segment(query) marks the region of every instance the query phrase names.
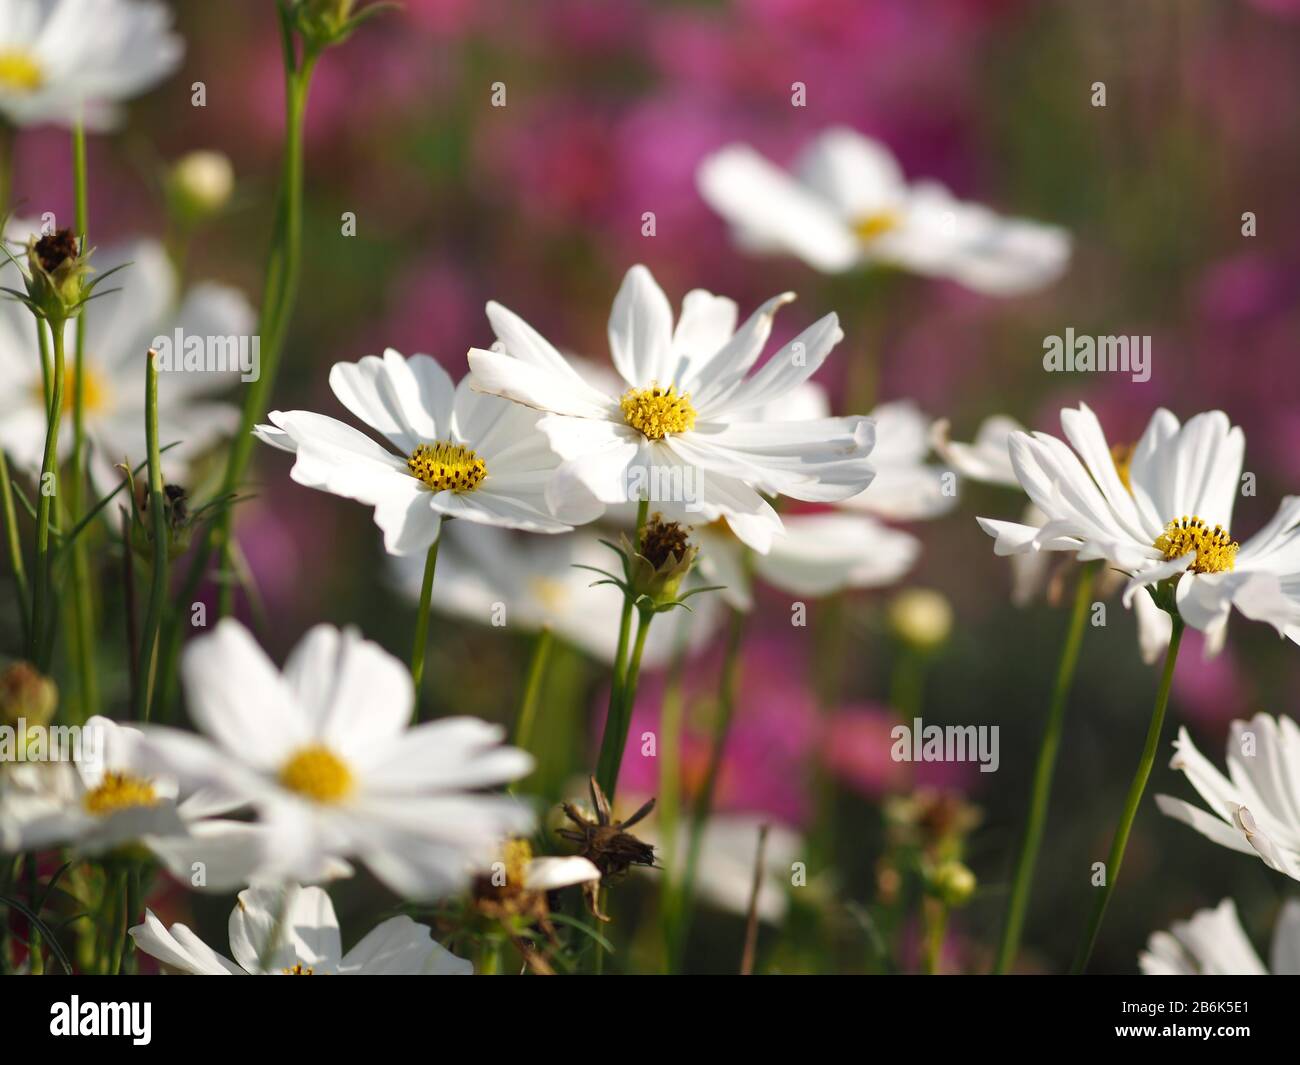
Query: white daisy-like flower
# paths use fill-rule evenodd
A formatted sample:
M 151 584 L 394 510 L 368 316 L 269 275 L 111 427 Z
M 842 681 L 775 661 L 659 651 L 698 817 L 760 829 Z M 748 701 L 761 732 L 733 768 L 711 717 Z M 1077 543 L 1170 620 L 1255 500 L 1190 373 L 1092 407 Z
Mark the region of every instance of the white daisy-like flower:
M 398 895 L 421 898 L 447 894 L 465 886 L 471 870 L 490 858 L 501 838 L 530 831 L 533 813 L 511 797 L 479 792 L 529 775 L 534 761 L 524 751 L 500 745 L 504 730 L 475 718 L 454 717 L 409 727 L 414 701 L 410 674 L 400 661 L 354 631 L 317 625 L 297 645 L 280 673 L 240 623 L 223 618 L 212 634 L 193 640 L 184 651 L 182 674 L 190 718 L 209 739 L 157 726 L 147 729 L 146 744 L 155 758 L 183 781 L 210 785 L 253 806 L 266 833 L 258 880 L 319 880 L 334 860 L 356 856 Z
M 1033 291 L 1055 282 L 1067 267 L 1071 252 L 1070 234 L 1058 227 L 1000 216 L 985 207 L 955 199 L 945 187 L 933 182 L 908 183 L 892 153 L 883 144 L 841 126 L 821 132 L 787 172 L 745 145 L 730 145 L 703 159 L 696 177 L 703 198 L 732 226 L 738 244 L 750 251 L 794 255 L 820 271 L 836 274 L 866 264 L 888 265 L 931 277 L 948 278 L 982 294 L 1004 296 Z
M 1175 601 L 1185 623 L 1206 633 L 1210 645 L 1221 646 L 1231 609 L 1274 626 L 1280 635 L 1300 641 L 1300 497 L 1285 497 L 1274 519 L 1240 545 L 1229 532 L 1235 500 L 1240 488 L 1245 435 L 1220 411 L 1199 414 L 1183 425 L 1168 410 L 1158 409 L 1132 451 L 1111 448 L 1095 415 L 1086 405 L 1062 411 L 1062 428 L 1072 448 L 1050 434 L 1013 432 L 1008 439 L 1009 457 L 1021 486 L 1046 520 L 1036 525 L 979 518 L 980 526 L 994 539 L 998 556 L 1063 550 L 1083 561 L 1102 560 L 1130 576 L 1123 597 L 1127 606 L 1141 589 L 1177 577 Z
M 538 413 L 470 389 L 468 377 L 457 385 L 431 356 L 419 354 L 406 358 L 389 348 L 382 358 L 368 355 L 355 363 L 336 363 L 328 376 L 333 393 L 351 413 L 387 438 L 399 453 L 395 454 L 352 426 L 325 415 L 302 411 L 270 412 L 271 425 L 256 426 L 258 438 L 297 455 L 291 474 L 296 482 L 374 506 L 375 522 L 384 532 L 386 550 L 395 555 L 424 554 L 439 536 L 443 518 L 461 518 L 473 523 L 555 534 L 597 518 L 601 509 L 587 493 L 576 490 L 561 494 L 553 510 L 547 500 L 547 487 L 561 461 L 537 427 Z
M 240 892 L 229 920 L 229 940 L 233 961 L 209 947 L 183 923 L 167 927 L 148 909 L 143 923 L 128 930 L 138 949 L 162 962 L 165 972 L 180 975 L 473 975 L 473 963 L 451 953 L 433 939 L 430 927 L 400 915 L 380 923 L 345 954 L 342 949 L 339 925 L 330 897 L 323 889 L 292 884 L 282 887 L 258 885 Z
M 759 830 L 765 824 L 769 827 L 761 874 L 757 910 L 758 919 L 770 924 L 781 924 L 788 909 L 793 864 L 800 856 L 803 840 L 795 830 L 755 814 L 739 813 L 719 813 L 710 817 L 703 830 L 695 885 L 701 898 L 721 910 L 743 916 L 748 914 L 758 856 Z M 666 869 L 666 875 L 675 879 L 681 876 L 689 845 L 690 825 L 683 824 L 679 830 L 673 866 Z M 644 838 L 664 854 L 657 824 L 652 822 L 643 829 Z
M 185 337 L 239 339 L 252 333 L 256 314 L 242 293 L 225 285 L 200 282 L 179 298 L 177 275 L 161 245 L 154 240 L 142 240 L 114 249 L 96 250 L 91 262 L 99 273 L 127 263 L 106 286 L 121 289 L 91 301 L 83 311 L 86 329 L 83 392 L 84 427 L 89 446 L 88 465 L 93 481 L 103 491 L 121 481 L 113 466 L 125 460 L 134 464 L 146 458 L 144 369 L 146 354 L 158 337 L 174 338 L 179 328 Z M 7 384 L 0 394 L 0 445 L 18 467 L 35 475 L 41 468 L 46 432 L 46 407 L 35 321 L 29 311 L 15 300 L 0 301 L 0 372 Z M 163 457 L 170 479 L 183 480 L 188 462 L 235 429 L 240 417 L 235 405 L 210 397 L 239 381 L 239 367 L 222 370 L 186 370 L 182 366 L 159 374 L 159 432 L 162 445 L 174 444 Z M 72 409 L 76 379 L 73 356 L 75 320 L 66 326 L 66 374 L 59 446 L 61 456 L 70 456 L 73 443 Z M 12 287 L 13 266 L 9 263 L 8 279 L 0 269 L 0 281 Z M 11 225 L 9 238 L 27 231 Z
M 184 50 L 183 41 L 171 31 L 173 14 L 167 5 L 149 0 L 0 0 L 0 117 L 17 126 L 51 123 L 72 127 L 80 118 L 92 129 L 112 128 L 118 118 L 117 103 L 143 93 L 178 67 Z
M 1266 969 L 1243 929 L 1233 899 L 1224 899 L 1216 908 L 1197 911 L 1190 920 L 1173 924 L 1168 932 L 1156 932 L 1149 938 L 1146 951 L 1139 956 L 1139 963 L 1144 975 L 1300 975 L 1300 901 L 1293 899 L 1285 903 L 1279 914 L 1272 944 L 1269 965 Z
M 437 592 L 430 604 L 435 611 L 513 632 L 534 633 L 548 627 L 556 636 L 603 663 L 612 664 L 617 650 L 620 617 L 624 600 L 616 588 L 592 585 L 599 578 L 584 566 L 608 569 L 615 556 L 590 526 L 555 537 L 530 537 L 502 529 L 453 523 L 446 528 L 438 553 Z M 665 664 L 683 639 L 692 650 L 705 643 L 716 629 L 720 614 L 710 595 L 692 597 L 692 612 L 673 610 L 659 616 L 648 634 L 642 660 L 645 669 Z M 399 589 L 414 601 L 419 600 L 424 566 L 420 557 L 393 557 L 392 571 Z
M 754 420 L 753 411 L 776 404 L 806 382 L 844 335 L 833 312 L 817 322 L 749 374 L 769 335 L 774 311 L 794 297 L 787 293 L 769 300 L 736 331 L 737 309 L 733 301 L 698 289 L 687 294 L 676 327 L 668 300 L 645 266 L 631 267 L 615 299 L 609 323 L 610 352 L 626 391 L 601 391 L 523 320 L 494 302 L 486 310 L 502 350 L 471 349 L 469 357 L 473 387 L 548 413 L 537 425 L 566 461 L 547 492 L 554 501 L 563 498 L 577 482 L 605 505 L 646 499 L 670 516 L 668 504 L 680 503 L 695 523 L 725 519 L 741 539 L 764 554 L 783 527 L 763 493 L 819 502 L 839 501 L 862 491 L 873 477 L 867 457 L 874 442 L 874 427 L 865 416 L 798 421 Z
M 1290 717 L 1273 718 L 1261 712 L 1249 721 L 1233 721 L 1227 744 L 1228 777 L 1223 775 L 1197 750 L 1185 728 L 1180 730 L 1171 767 L 1182 771 L 1210 808 L 1210 812 L 1186 802 L 1163 794 L 1155 798 L 1162 812 L 1187 824 L 1211 840 L 1237 852 L 1258 855 L 1268 867 L 1300 881 L 1300 729 Z
M 935 421 L 931 429 L 931 439 L 935 450 L 954 471 L 968 480 L 1019 489 L 1020 484 L 1011 460 L 1009 442 L 1012 434 L 1027 432 L 1020 423 L 1007 415 L 993 415 L 981 423 L 972 443 L 952 441 L 948 420 Z M 1047 593 L 1052 578 L 1051 555 L 1044 551 L 1027 551 L 1011 555 L 1012 588 L 1011 599 L 1016 606 L 1024 606 Z M 1144 662 L 1149 665 L 1157 661 L 1167 649 L 1172 631 L 1172 619 L 1148 596 L 1136 596 L 1131 604 L 1136 616 L 1139 651 Z M 1124 575 L 1111 571 L 1100 575 L 1097 585 L 1098 594 L 1103 598 L 1118 593 Z M 1032 502 L 1026 505 L 1020 524 L 1030 527 L 1040 527 L 1047 523 L 1048 517 Z M 1117 467 L 1126 478 L 1129 454 L 1125 449 L 1116 448 L 1111 451 Z M 1212 641 L 1205 645 L 1209 655 L 1218 649 Z
M 225 892 L 248 883 L 258 866 L 262 832 L 258 825 L 219 816 L 236 811 L 240 802 L 211 789 L 198 789 L 182 796 L 175 777 L 159 773 L 144 749 L 143 736 L 139 730 L 96 715 L 78 729 L 50 730 L 48 736 L 66 735 L 72 759 L 13 763 L 0 770 L 0 851 L 11 853 L 70 845 L 78 854 L 97 855 L 136 843 L 148 848 L 173 876 L 195 888 Z M 351 868 L 339 861 L 321 872 L 328 876 L 350 875 Z

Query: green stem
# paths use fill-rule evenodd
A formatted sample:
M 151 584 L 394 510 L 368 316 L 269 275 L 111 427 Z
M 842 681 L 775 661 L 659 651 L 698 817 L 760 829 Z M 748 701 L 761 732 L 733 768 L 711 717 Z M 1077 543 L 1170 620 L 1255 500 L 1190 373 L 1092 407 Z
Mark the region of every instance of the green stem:
M 597 766 L 597 780 L 612 806 L 627 740 L 643 654 L 654 611 L 638 611 L 638 625 L 630 660 L 624 675 L 619 704 L 610 710 L 615 716 L 607 719 Z
M 938 899 L 927 899 L 923 904 L 926 914 L 926 943 L 924 963 L 926 975 L 935 975 L 939 972 L 943 942 L 945 937 L 949 908 Z
M 679 908 L 675 918 L 674 936 L 669 948 L 674 971 L 680 963 L 691 920 L 698 867 L 705 827 L 711 814 L 718 779 L 734 714 L 747 614 L 733 608 L 720 684 L 719 697 L 711 746 L 704 779 L 693 806 L 686 862 L 679 895 Z
M 8 555 L 15 582 L 24 644 L 30 638 L 29 591 L 23 556 L 11 481 L 5 454 L 0 449 L 0 504 L 3 508 Z
M 315 51 L 305 50 L 299 65 L 293 66 L 292 28 L 282 27 L 286 42 L 286 150 L 273 244 L 264 289 L 259 335 L 262 339 L 260 375 L 250 384 L 243 407 L 240 425 L 232 442 L 221 491 L 223 497 L 236 493 L 253 450 L 252 427 L 265 416 L 266 404 L 278 371 L 287 328 L 298 289 L 301 260 L 303 184 L 303 128 L 312 72 L 317 58 Z M 221 570 L 229 569 L 229 546 L 233 533 L 233 508 L 227 506 L 214 525 Z M 218 605 L 219 617 L 228 614 L 233 606 L 233 584 L 221 582 Z
M 1116 885 L 1130 832 L 1158 751 L 1161 731 L 1169 698 L 1177 656 L 1184 628 L 1184 621 L 1174 614 L 1171 637 L 1143 751 L 1122 812 L 1105 868 L 1105 883 L 1096 902 L 1071 969 L 1072 975 L 1082 974 L 1088 965 L 1111 896 Z
M 53 354 L 53 367 L 51 399 L 47 414 L 47 433 L 38 492 L 37 510 L 35 584 L 32 621 L 29 637 L 31 652 L 29 656 L 41 670 L 48 666 L 44 645 L 50 594 L 50 549 L 49 544 L 50 516 L 54 498 L 58 489 L 58 471 L 57 448 L 63 401 L 65 369 L 64 342 L 64 321 L 51 322 Z
M 83 721 L 98 712 L 98 689 L 95 664 L 94 615 L 89 563 L 84 540 L 79 537 L 71 544 L 74 648 L 81 701 L 81 717 Z M 85 435 L 84 422 L 86 369 L 84 360 L 86 324 L 84 312 L 76 317 L 73 384 L 73 449 L 67 493 L 67 513 L 72 527 L 81 517 L 82 487 L 85 476 Z M 73 153 L 75 220 L 76 229 L 84 249 L 88 227 L 88 206 L 85 128 L 79 121 L 73 131 Z
M 315 54 L 305 53 L 300 66 L 295 55 L 293 22 L 286 9 L 282 11 L 281 31 L 285 65 L 286 128 L 285 153 L 258 325 L 261 356 L 260 376 L 252 383 L 245 398 L 240 427 L 230 448 L 220 496 L 229 496 L 237 490 L 252 452 L 251 428 L 262 416 L 278 370 L 283 343 L 297 290 L 302 232 L 303 126 Z M 170 706 L 184 631 L 189 622 L 190 608 L 204 577 L 214 546 L 218 547 L 224 560 L 234 521 L 227 509 L 219 520 L 204 527 L 172 609 L 160 661 L 157 696 L 161 711 Z M 230 592 L 223 584 L 219 608 L 231 607 Z
M 550 627 L 543 627 L 536 636 L 525 683 L 524 693 L 516 723 L 514 746 L 530 752 L 546 670 L 554 640 Z
M 1019 946 L 1031 892 L 1035 868 L 1043 836 L 1068 700 L 1080 653 L 1092 592 L 1094 569 L 1089 564 L 1079 574 L 1070 620 L 1062 650 L 1034 773 L 1030 804 L 1006 909 L 1001 937 L 993 972 L 1004 975 L 1013 963 Z
M 137 671 L 136 720 L 149 721 L 152 672 L 162 613 L 166 598 L 168 567 L 168 543 L 158 426 L 158 373 L 154 353 L 150 351 L 146 360 L 146 429 L 148 461 L 149 506 L 153 546 L 153 564 L 149 598 L 141 636 Z M 131 550 L 129 543 L 124 549 Z
M 615 707 L 621 704 L 622 688 L 625 676 L 628 647 L 630 641 L 633 610 L 633 599 L 629 596 L 625 596 L 620 622 L 619 636 L 615 656 L 608 711 L 612 713 Z M 639 501 L 633 537 L 635 550 L 640 551 L 642 530 L 647 520 L 649 502 L 643 499 Z
M 428 631 L 431 597 L 440 541 L 440 535 L 428 549 L 425 564 L 410 666 L 416 697 L 415 715 L 417 720 L 419 716 L 418 698 L 421 687 L 428 636 Z

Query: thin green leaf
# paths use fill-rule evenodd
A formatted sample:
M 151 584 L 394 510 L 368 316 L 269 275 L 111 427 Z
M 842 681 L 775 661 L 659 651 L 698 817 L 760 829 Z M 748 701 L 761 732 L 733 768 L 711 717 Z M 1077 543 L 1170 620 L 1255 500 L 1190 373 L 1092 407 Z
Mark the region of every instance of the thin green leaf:
M 0 902 L 15 909 L 29 920 L 41 933 L 46 943 L 64 968 L 66 975 L 73 975 L 73 969 L 67 956 L 53 931 L 44 923 L 38 915 L 27 906 L 18 900 L 7 896 L 0 896 Z

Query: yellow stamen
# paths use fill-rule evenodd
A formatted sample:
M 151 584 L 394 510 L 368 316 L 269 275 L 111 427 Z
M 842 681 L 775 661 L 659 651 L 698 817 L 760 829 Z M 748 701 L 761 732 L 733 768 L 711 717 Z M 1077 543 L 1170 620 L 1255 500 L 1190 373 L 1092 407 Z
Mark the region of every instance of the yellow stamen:
M 533 857 L 532 849 L 528 840 L 520 838 L 508 840 L 501 851 L 505 868 L 507 886 L 523 889 L 526 879 L 527 868 Z
M 84 372 L 82 403 L 83 412 L 92 414 L 106 411 L 110 405 L 108 384 L 93 368 L 86 366 Z M 62 415 L 70 416 L 75 409 L 77 376 L 74 368 L 70 367 L 66 370 L 62 401 Z M 33 394 L 43 407 L 45 403 L 45 392 L 42 382 L 38 380 L 33 387 Z
M 649 439 L 658 440 L 671 433 L 679 433 L 691 430 L 695 426 L 696 412 L 690 401 L 690 393 L 678 394 L 672 385 L 665 389 L 655 383 L 648 389 L 630 389 L 623 395 L 620 404 L 626 423 L 639 431 Z
M 0 49 L 0 91 L 8 90 L 20 93 L 30 93 L 40 88 L 44 80 L 40 65 L 27 53 L 20 50 Z
M 313 967 L 307 966 L 303 966 L 302 963 L 297 963 L 291 968 L 282 968 L 282 974 L 287 975 L 315 975 Z
M 1127 491 L 1132 495 L 1132 487 L 1130 479 L 1130 469 L 1136 446 L 1132 444 L 1114 444 L 1111 449 L 1111 454 L 1119 480 Z
M 855 235 L 863 242 L 870 242 L 897 228 L 901 221 L 900 216 L 894 211 L 885 210 L 869 214 L 858 219 L 853 226 Z
M 1207 574 L 1234 570 L 1239 544 L 1232 540 L 1228 531 L 1216 524 L 1211 530 L 1203 520 L 1196 516 L 1184 517 L 1169 522 L 1164 531 L 1154 542 L 1155 548 L 1162 551 L 1166 560 L 1175 560 L 1195 550 L 1195 559 L 1189 568 L 1191 572 Z
M 300 748 L 280 771 L 280 782 L 286 788 L 317 802 L 324 803 L 336 802 L 347 796 L 354 787 L 353 777 L 346 764 L 327 748 L 317 745 Z
M 127 773 L 107 772 L 98 785 L 83 796 L 83 805 L 89 813 L 99 816 L 104 816 L 130 807 L 147 807 L 155 805 L 158 801 L 152 784 L 145 780 Z
M 407 460 L 407 467 L 413 475 L 435 491 L 471 492 L 477 489 L 487 475 L 486 464 L 475 451 L 462 445 L 442 441 L 431 444 L 420 444 Z

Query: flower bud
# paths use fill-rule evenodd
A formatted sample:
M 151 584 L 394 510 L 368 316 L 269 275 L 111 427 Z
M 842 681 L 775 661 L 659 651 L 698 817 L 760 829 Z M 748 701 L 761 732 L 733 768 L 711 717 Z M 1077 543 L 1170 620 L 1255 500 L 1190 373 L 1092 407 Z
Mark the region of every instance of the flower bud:
M 0 723 L 16 727 L 21 718 L 29 726 L 44 726 L 52 720 L 58 703 L 57 687 L 52 679 L 40 673 L 30 663 L 18 661 L 5 668 L 0 674 Z
M 977 885 L 976 877 L 968 867 L 956 860 L 949 860 L 940 864 L 930 872 L 927 886 L 931 894 L 950 907 L 959 907 L 964 905 L 975 892 Z
M 321 48 L 340 43 L 347 38 L 356 24 L 353 18 L 354 0 L 298 0 L 296 12 L 298 29 L 306 41 L 314 47 Z
M 640 550 L 633 553 L 630 544 L 624 544 L 628 561 L 628 577 L 634 598 L 647 597 L 656 607 L 677 601 L 682 582 L 691 569 L 698 554 L 698 547 L 689 544 L 689 529 L 675 522 L 664 522 L 660 514 L 654 514 L 642 529 Z
M 172 211 L 181 222 L 190 223 L 209 217 L 219 212 L 228 203 L 234 188 L 234 176 L 232 164 L 227 156 L 220 152 L 198 149 L 183 156 L 172 166 L 167 178 L 167 192 Z
M 31 307 L 40 316 L 52 322 L 61 322 L 76 315 L 89 292 L 85 279 L 90 270 L 88 256 L 81 253 L 78 240 L 71 229 L 61 229 L 56 232 L 29 239 L 27 253 L 28 271 L 25 281 Z
M 164 507 L 168 544 L 168 557 L 174 558 L 184 553 L 190 545 L 194 521 L 188 509 L 188 495 L 185 488 L 176 484 L 166 484 L 163 491 Z M 153 555 L 152 523 L 149 518 L 150 498 L 149 488 L 146 484 L 142 490 L 142 498 L 139 508 L 138 520 L 133 523 L 132 540 L 135 551 L 142 558 L 151 559 Z
M 889 607 L 888 615 L 891 628 L 897 637 L 906 643 L 920 650 L 930 650 L 943 644 L 949 636 L 953 621 L 953 612 L 948 600 L 939 592 L 927 589 L 907 589 L 894 597 Z

